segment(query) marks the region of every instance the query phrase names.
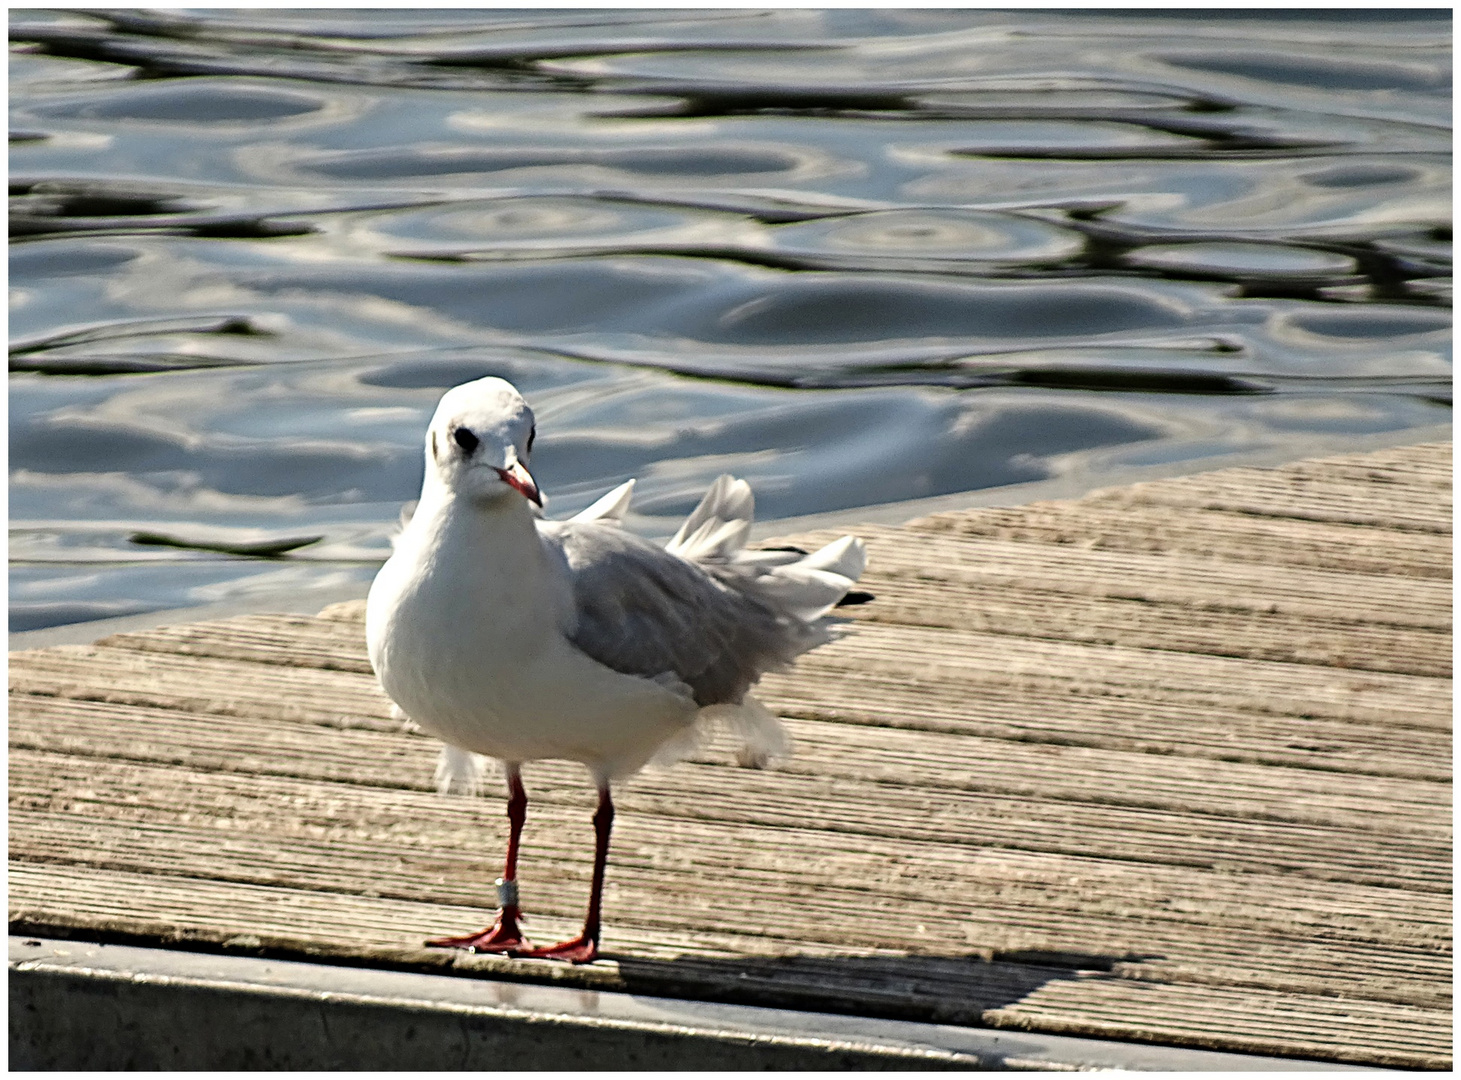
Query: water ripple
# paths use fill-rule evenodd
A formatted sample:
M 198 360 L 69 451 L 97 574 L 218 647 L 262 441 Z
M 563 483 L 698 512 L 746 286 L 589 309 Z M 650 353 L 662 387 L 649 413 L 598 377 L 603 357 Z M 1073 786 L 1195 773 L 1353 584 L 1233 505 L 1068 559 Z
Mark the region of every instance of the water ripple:
M 533 399 L 544 435 L 532 466 L 557 513 L 574 511 L 629 475 L 642 478 L 632 528 L 665 533 L 720 470 L 748 476 L 767 520 L 1076 475 L 1095 483 L 1129 469 L 1261 450 L 1297 454 L 1362 436 L 1450 422 L 1450 21 L 1446 11 L 640 10 L 12 10 L 11 15 L 11 612 L 15 630 L 230 598 L 363 585 L 384 553 L 397 510 L 421 482 L 420 433 L 442 389 L 490 373 L 513 379 Z

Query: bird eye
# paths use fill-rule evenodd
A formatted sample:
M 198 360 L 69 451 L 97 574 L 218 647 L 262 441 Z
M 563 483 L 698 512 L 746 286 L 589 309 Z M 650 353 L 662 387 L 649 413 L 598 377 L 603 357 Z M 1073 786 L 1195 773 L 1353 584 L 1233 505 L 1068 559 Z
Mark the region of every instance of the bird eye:
M 464 427 L 459 427 L 452 432 L 452 437 L 468 456 L 473 453 L 481 441 L 468 429 Z
M 535 425 L 530 429 L 530 433 L 526 445 L 526 453 L 531 454 L 535 438 L 536 430 Z

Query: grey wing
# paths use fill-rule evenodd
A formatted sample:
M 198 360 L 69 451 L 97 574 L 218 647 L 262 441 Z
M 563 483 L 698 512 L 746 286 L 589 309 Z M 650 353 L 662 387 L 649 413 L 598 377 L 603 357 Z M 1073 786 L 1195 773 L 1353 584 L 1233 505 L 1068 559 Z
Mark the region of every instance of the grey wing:
M 749 586 L 749 579 L 688 561 L 613 525 L 569 520 L 538 523 L 544 543 L 561 554 L 571 581 L 574 615 L 568 638 L 584 653 L 618 672 L 652 678 L 670 673 L 689 686 L 700 706 L 739 701 L 764 671 L 783 667 L 802 652 L 828 639 L 826 631 L 780 611 Z

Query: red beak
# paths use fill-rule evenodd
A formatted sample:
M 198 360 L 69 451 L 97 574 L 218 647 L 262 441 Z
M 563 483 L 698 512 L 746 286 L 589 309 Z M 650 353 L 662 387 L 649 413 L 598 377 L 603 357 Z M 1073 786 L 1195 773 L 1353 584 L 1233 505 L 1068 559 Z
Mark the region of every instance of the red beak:
M 533 478 L 521 464 L 515 461 L 507 468 L 496 470 L 503 481 L 518 491 L 525 497 L 541 508 L 543 504 L 539 490 Z

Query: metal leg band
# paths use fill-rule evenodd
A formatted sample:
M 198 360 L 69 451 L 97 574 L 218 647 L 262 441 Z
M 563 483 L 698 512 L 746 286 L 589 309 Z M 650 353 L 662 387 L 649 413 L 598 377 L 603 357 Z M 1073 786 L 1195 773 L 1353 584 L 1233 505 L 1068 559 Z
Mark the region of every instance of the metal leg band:
M 499 908 L 516 907 L 519 902 L 518 886 L 515 880 L 511 881 L 500 878 L 495 881 Z

